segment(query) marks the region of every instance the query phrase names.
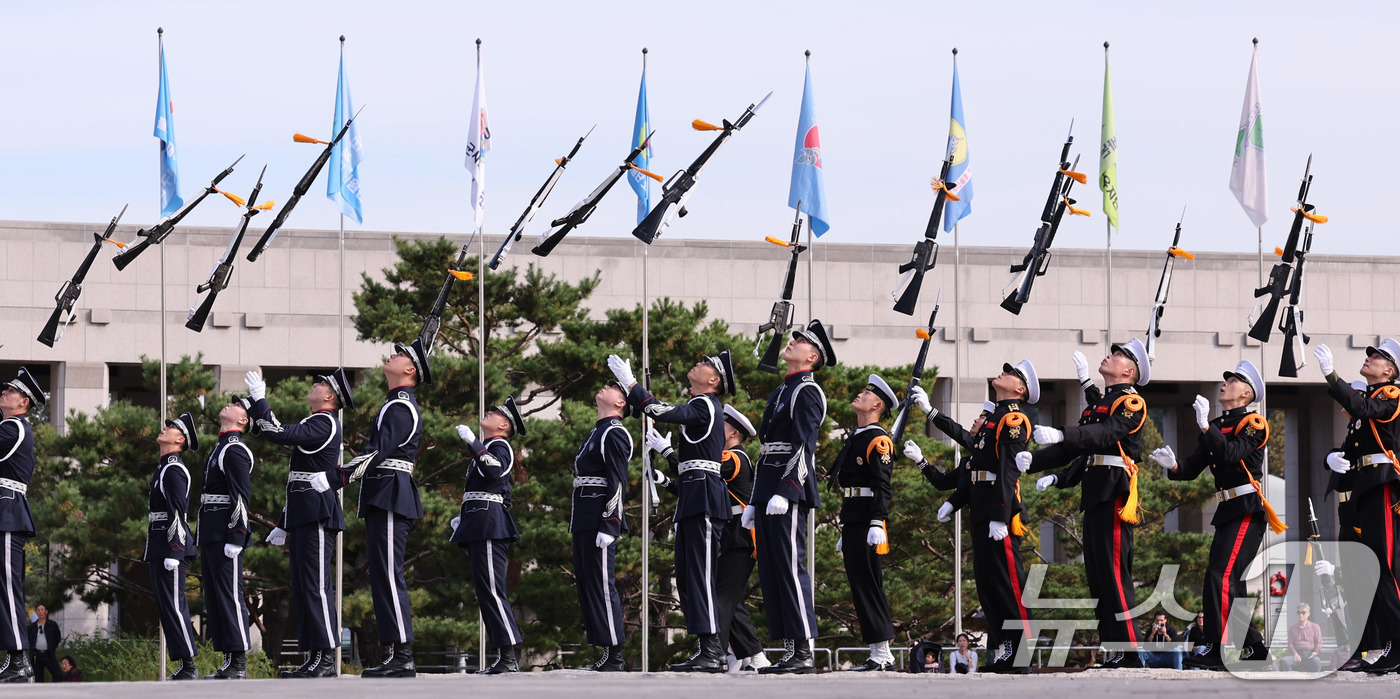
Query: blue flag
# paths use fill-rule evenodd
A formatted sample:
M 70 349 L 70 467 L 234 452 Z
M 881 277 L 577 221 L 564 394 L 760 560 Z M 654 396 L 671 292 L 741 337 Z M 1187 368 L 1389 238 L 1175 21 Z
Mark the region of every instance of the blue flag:
M 645 65 L 644 66 L 634 124 L 634 134 L 632 138 L 632 148 L 634 149 L 643 144 L 650 131 L 649 111 L 647 101 Z M 650 211 L 650 179 L 636 170 L 629 170 L 627 174 L 629 184 L 638 197 L 637 213 L 637 222 L 641 223 Z M 632 163 L 643 170 L 650 170 L 651 146 L 648 142 L 645 149 Z
M 825 192 L 822 155 L 817 121 L 815 116 L 814 95 L 809 64 L 806 71 L 803 95 L 796 139 L 788 206 L 808 214 L 812 232 L 819 237 L 829 229 Z
M 945 232 L 951 231 L 960 220 L 970 214 L 974 191 L 972 185 L 964 118 L 957 67 L 955 61 L 952 89 L 950 129 L 949 133 L 947 151 L 952 160 L 948 178 L 950 184 L 955 185 L 952 190 L 961 201 L 946 200 L 945 211 L 943 225 Z
M 336 203 L 341 213 L 358 223 L 362 223 L 362 212 L 360 198 L 360 182 L 358 176 L 358 165 L 363 157 L 357 131 L 357 124 L 351 124 L 348 134 L 332 149 L 329 165 L 327 197 Z M 331 132 L 332 136 L 337 135 L 354 113 L 350 90 L 347 80 L 342 52 L 339 73 L 334 119 Z
M 160 57 L 158 101 L 155 118 L 154 136 L 160 139 L 160 186 L 161 216 L 166 217 L 176 212 L 184 203 L 179 194 L 179 179 L 176 155 L 175 130 L 173 120 L 173 104 L 170 92 L 162 43 L 159 50 Z

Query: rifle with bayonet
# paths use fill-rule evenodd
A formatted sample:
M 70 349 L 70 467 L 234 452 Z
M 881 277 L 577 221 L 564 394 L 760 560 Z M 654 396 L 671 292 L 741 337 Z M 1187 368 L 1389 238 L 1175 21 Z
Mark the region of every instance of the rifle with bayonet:
M 447 275 L 431 309 L 425 319 L 419 335 L 425 352 L 430 354 L 441 324 L 441 316 L 445 311 L 449 295 L 456 280 L 469 281 L 475 277 L 472 273 L 463 269 L 470 251 L 470 240 L 461 247 L 455 262 L 447 269 Z
M 214 304 L 220 292 L 227 288 L 232 272 L 234 260 L 251 219 L 260 212 L 272 209 L 276 203 L 270 200 L 262 204 L 257 204 L 266 168 L 265 165 L 252 191 L 246 201 L 237 195 L 219 190 L 228 199 L 244 209 L 234 236 L 223 255 L 216 264 L 208 280 L 197 287 L 197 293 L 208 292 L 203 302 L 196 307 L 191 308 L 185 327 L 198 332 L 202 331 Z
M 632 231 L 632 235 L 649 245 L 667 229 L 676 215 L 683 217 L 687 214 L 685 206 L 700 173 L 716 153 L 738 130 L 742 129 L 772 95 L 772 91 L 756 104 L 751 104 L 735 122 L 723 120 L 721 127 L 697 119 L 692 122 L 693 129 L 703 131 L 722 131 L 688 168 L 680 170 L 664 183 L 661 198 L 639 225 Z
M 922 240 L 916 244 L 911 260 L 897 269 L 903 275 L 892 294 L 896 302 L 893 310 L 906 315 L 913 315 L 924 277 L 936 265 L 938 250 L 937 237 L 947 200 L 961 201 L 951 190 L 957 185 L 947 183 L 953 155 L 950 151 L 942 165 L 939 177 L 930 183 L 936 194 L 934 206 Z
M 163 219 L 149 230 L 144 229 L 138 230 L 137 235 L 141 240 L 133 245 L 128 243 L 124 250 L 113 257 L 113 262 L 118 270 L 123 270 L 145 250 L 152 245 L 158 245 L 162 243 L 178 223 L 209 195 L 218 192 L 217 185 L 232 172 L 243 156 L 241 155 L 234 163 L 217 175 L 201 193 L 170 216 Z
M 567 166 L 578 151 L 584 141 L 596 126 L 579 138 L 567 155 L 555 160 L 556 166 L 545 182 L 532 198 L 524 211 L 509 231 L 500 247 L 486 264 L 491 270 L 496 270 L 512 247 L 523 235 L 525 226 L 531 221 L 553 189 Z
M 1194 255 L 1178 246 L 1181 233 L 1181 227 L 1184 220 L 1184 208 L 1182 217 L 1176 226 L 1172 243 L 1166 252 L 1167 256 L 1157 290 L 1146 336 L 1146 349 L 1149 360 L 1155 360 L 1155 347 L 1157 338 L 1161 335 L 1160 322 L 1163 316 L 1167 301 L 1176 259 L 1194 259 Z
M 1008 287 L 1009 291 L 1000 306 L 1014 314 L 1019 314 L 1023 306 L 1029 299 L 1035 278 L 1046 274 L 1051 257 L 1050 249 L 1065 211 L 1075 215 L 1089 216 L 1089 212 L 1073 207 L 1076 201 L 1068 197 L 1074 182 L 1082 184 L 1088 182 L 1086 176 L 1076 171 L 1079 156 L 1071 163 L 1068 159 L 1073 140 L 1072 132 L 1073 124 L 1072 120 L 1069 134 L 1063 146 L 1059 164 L 1047 200 L 1040 217 L 1040 225 L 1036 232 L 1033 244 L 1021 263 L 1009 267 L 1012 274 L 1019 273 Z
M 566 235 L 585 222 L 593 213 L 601 200 L 621 177 L 630 170 L 635 170 L 657 181 L 663 181 L 661 176 L 640 168 L 633 164 L 634 160 L 640 156 L 648 146 L 653 130 L 644 142 L 633 149 L 620 166 L 610 171 L 601 184 L 563 216 L 552 221 L 550 230 L 543 232 L 531 252 L 538 256 L 545 257 L 561 242 Z
M 790 249 L 790 256 L 780 299 L 773 304 L 768 321 L 759 326 L 757 338 L 753 353 L 755 357 L 759 357 L 758 349 L 763 343 L 765 333 L 771 333 L 767 347 L 759 360 L 758 370 L 774 374 L 778 373 L 777 365 L 782 347 L 793 324 L 794 307 L 791 301 L 793 295 L 799 257 L 808 248 L 799 243 L 802 220 L 799 200 L 790 240 L 786 242 L 771 236 L 766 237 L 765 241 Z
M 108 242 L 123 248 L 123 244 L 110 240 L 127 208 L 124 204 L 123 209 L 112 219 L 102 234 L 93 233 L 94 243 L 87 255 L 71 279 L 65 282 L 55 296 L 56 307 L 38 336 L 38 341 L 52 348 L 75 317 L 75 305 L 82 291 L 82 284 L 103 243 Z
M 922 341 L 916 360 L 913 366 L 912 375 L 904 397 L 900 404 L 898 413 L 891 430 L 891 434 L 894 444 L 899 445 L 906 429 L 913 402 L 910 398 L 910 391 L 920 385 L 932 337 L 935 331 L 934 327 L 941 300 L 941 288 L 935 300 L 935 305 L 929 318 L 927 328 L 919 328 L 915 333 Z
M 1347 603 L 1337 582 L 1334 575 L 1319 575 L 1319 582 L 1322 612 L 1330 617 L 1334 636 L 1341 642 L 1350 636 L 1346 611 Z M 1308 539 L 1308 549 L 1304 564 L 1310 566 L 1314 565 L 1316 561 L 1325 559 L 1320 541 L 1321 536 L 1317 518 L 1310 498 L 1308 498 L 1309 510 L 1309 521 L 1311 533 Z
M 1248 336 L 1262 342 L 1268 342 L 1275 327 L 1285 332 L 1287 345 L 1284 349 L 1285 360 L 1280 372 L 1281 376 L 1296 376 L 1296 370 L 1306 363 L 1293 364 L 1295 348 L 1291 347 L 1300 333 L 1298 329 L 1302 314 L 1296 307 L 1300 296 L 1303 261 L 1310 247 L 1313 228 L 1317 223 L 1327 223 L 1327 217 L 1314 213 L 1315 207 L 1306 201 L 1309 193 L 1312 177 L 1310 173 L 1311 159 L 1310 154 L 1300 188 L 1298 201 L 1292 209 L 1295 215 L 1286 246 L 1275 250 L 1282 260 L 1272 266 L 1267 284 L 1254 291 L 1255 298 L 1268 296 L 1256 306 L 1247 321 L 1251 325 Z M 1288 300 L 1288 309 L 1282 319 L 1278 319 L 1278 311 L 1286 296 Z M 1295 374 L 1283 373 L 1290 370 Z
M 246 257 L 249 262 L 255 261 L 269 246 L 299 201 L 308 191 L 331 156 L 334 149 L 348 132 L 354 120 L 358 117 L 358 110 L 343 126 L 331 141 L 322 141 L 298 132 L 293 135 L 294 142 L 300 143 L 321 144 L 326 146 L 294 188 L 292 194 Z M 362 104 L 360 111 L 364 108 Z
M 1299 307 L 1304 269 L 1313 239 L 1314 222 L 1310 220 L 1304 230 L 1302 242 L 1295 251 L 1291 277 L 1288 287 L 1288 301 L 1278 328 L 1283 334 L 1284 343 L 1281 355 L 1280 376 L 1294 378 L 1298 377 L 1298 370 L 1307 365 L 1302 346 L 1310 342 L 1310 337 L 1301 331 L 1303 312 Z

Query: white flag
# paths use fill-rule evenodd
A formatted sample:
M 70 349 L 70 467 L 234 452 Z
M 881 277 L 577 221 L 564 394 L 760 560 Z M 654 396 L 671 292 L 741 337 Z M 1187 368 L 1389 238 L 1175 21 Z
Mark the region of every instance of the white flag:
M 491 150 L 491 134 L 484 91 L 484 77 L 479 55 L 473 104 L 469 127 L 469 134 L 466 150 L 465 166 L 471 174 L 472 181 L 471 190 L 474 230 L 480 232 L 484 225 L 485 154 Z
M 1250 68 L 1243 107 L 1238 131 L 1230 182 L 1230 189 L 1256 227 L 1261 227 L 1267 220 L 1267 202 L 1265 157 L 1261 115 L 1262 108 L 1257 73 L 1257 43 Z

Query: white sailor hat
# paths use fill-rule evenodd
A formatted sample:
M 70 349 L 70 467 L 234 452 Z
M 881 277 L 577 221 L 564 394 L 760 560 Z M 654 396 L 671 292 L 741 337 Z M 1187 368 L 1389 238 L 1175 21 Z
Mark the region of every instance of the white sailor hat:
M 33 406 L 42 405 L 46 403 L 49 397 L 26 367 L 21 366 L 15 379 L 2 386 L 13 388 L 28 398 Z
M 1254 402 L 1263 402 L 1265 394 L 1265 382 L 1257 368 L 1249 360 L 1241 360 L 1234 371 L 1225 371 L 1222 378 L 1227 380 L 1233 377 L 1249 385 L 1254 394 Z
M 423 344 L 421 338 L 417 338 L 410 345 L 394 344 L 395 352 L 408 356 L 417 370 L 420 384 L 432 384 L 432 379 L 428 357 L 428 353 Z
M 797 339 L 801 339 L 816 347 L 820 359 L 814 369 L 837 364 L 836 356 L 827 332 L 820 320 L 814 319 L 804 328 L 799 328 L 792 331 L 792 336 Z
M 1377 346 L 1367 346 L 1366 353 L 1368 357 L 1379 354 L 1391 362 L 1398 372 L 1400 372 L 1400 345 L 1394 338 L 1386 338 Z
M 1139 370 L 1139 378 L 1135 385 L 1142 386 L 1147 385 L 1150 379 L 1150 362 L 1145 348 L 1140 339 L 1133 337 L 1127 343 L 1119 344 L 1112 344 L 1111 353 L 1121 353 L 1133 360 Z
M 1033 405 L 1038 402 L 1040 395 L 1040 387 L 1037 375 L 1032 362 L 1027 359 L 1023 359 L 1014 366 L 1008 363 L 1003 364 L 1003 371 L 1013 373 L 1019 376 L 1025 384 L 1027 389 L 1026 402 Z
M 732 405 L 726 404 L 724 407 L 724 416 L 726 421 L 730 424 L 747 439 L 756 436 L 757 431 L 747 417 L 740 412 Z
M 164 425 L 177 427 L 185 438 L 185 444 L 182 451 L 189 450 L 198 449 L 199 445 L 197 432 L 195 428 L 193 416 L 188 412 L 185 412 L 175 419 L 167 419 Z
M 514 435 L 526 436 L 526 428 L 513 396 L 508 396 L 503 405 L 494 406 L 493 411 L 500 413 L 510 422 L 512 429 Z
M 883 401 L 884 405 L 883 415 L 888 415 L 891 411 L 899 402 L 894 390 L 879 375 L 871 373 L 868 377 L 867 389 L 871 391 Z
M 705 356 L 705 360 L 717 371 L 721 378 L 720 395 L 734 395 L 736 391 L 736 383 L 730 350 L 726 349 L 715 356 Z
M 353 410 L 354 406 L 353 392 L 348 378 L 343 367 L 327 375 L 317 375 L 315 380 L 328 384 L 334 394 L 338 399 L 342 408 L 346 410 Z

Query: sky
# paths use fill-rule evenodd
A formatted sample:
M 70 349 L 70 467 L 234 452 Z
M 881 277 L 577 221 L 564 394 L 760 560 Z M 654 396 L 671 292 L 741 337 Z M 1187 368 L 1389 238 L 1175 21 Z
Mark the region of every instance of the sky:
M 15 3 L 6 8 L 0 134 L 0 219 L 103 223 L 129 202 L 125 223 L 148 224 L 158 219 L 158 142 L 152 135 L 158 76 L 156 27 L 164 27 L 183 195 L 188 199 L 240 153 L 248 155 L 223 185 L 244 194 L 267 163 L 263 197 L 283 202 L 318 152 L 291 139 L 293 132 L 330 136 L 341 35 L 366 158 L 360 166 L 364 223 L 346 229 L 464 234 L 472 227 L 464 149 L 475 74 L 474 40 L 480 37 L 493 139 L 487 163 L 486 231 L 504 234 L 562 155 L 592 126 L 598 125 L 525 235 L 527 240 L 589 192 L 629 150 L 642 55 L 648 47 L 648 89 L 655 136 L 652 170 L 667 176 L 688 165 L 714 136 L 689 129 L 691 119 L 733 119 L 771 90 L 774 96 L 711 162 L 667 238 L 747 240 L 786 236 L 793 214 L 786 204 L 803 80 L 803 51 L 810 50 L 831 223 L 823 242 L 913 244 L 922 237 L 947 136 L 953 47 L 958 54 L 975 199 L 959 233 L 963 244 L 1029 247 L 1070 120 L 1090 185 L 1076 191 L 1092 217 L 1065 220 L 1056 247 L 1102 247 L 1106 238 L 1101 196 L 1096 187 L 1105 41 L 1109 41 L 1119 148 L 1120 223 L 1115 249 L 1163 249 L 1185 206 L 1182 246 L 1188 250 L 1253 252 L 1257 233 L 1227 187 L 1254 36 L 1258 38 L 1270 218 L 1263 231 L 1265 247 L 1283 244 L 1305 160 L 1312 154 L 1312 201 L 1332 222 L 1318 228 L 1314 252 L 1393 255 L 1393 193 L 1400 140 L 1376 135 L 1397 107 L 1400 9 L 1395 3 L 1209 2 L 803 2 L 799 3 L 479 2 L 128 1 Z M 627 236 L 635 222 L 635 196 L 621 182 L 577 235 Z M 336 229 L 339 212 L 326 198 L 324 173 L 287 223 L 292 228 Z M 222 198 L 210 198 L 185 220 L 195 225 L 234 226 L 239 213 Z

